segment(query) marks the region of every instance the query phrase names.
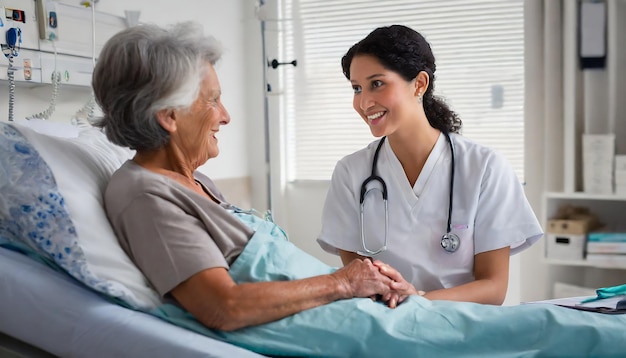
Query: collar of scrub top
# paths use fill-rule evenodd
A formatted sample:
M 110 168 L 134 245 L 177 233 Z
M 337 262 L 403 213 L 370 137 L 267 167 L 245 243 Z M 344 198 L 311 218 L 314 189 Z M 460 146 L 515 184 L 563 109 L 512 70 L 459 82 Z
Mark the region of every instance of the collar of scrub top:
M 380 150 L 386 138 L 384 136 L 379 142 L 374 155 L 372 163 L 372 171 L 370 176 L 364 180 L 361 186 L 360 193 L 360 215 L 361 237 L 363 250 L 356 251 L 358 255 L 365 256 L 374 256 L 386 250 L 388 241 L 388 215 L 387 192 L 387 187 L 385 182 L 380 176 L 376 175 L 376 169 Z M 373 190 L 379 190 L 382 194 L 385 212 L 385 233 L 383 246 L 377 250 L 372 250 L 368 248 L 365 241 L 364 228 L 364 203 L 366 195 Z M 451 233 L 451 222 L 453 202 L 455 167 L 455 157 L 454 148 L 450 136 L 447 132 L 442 131 L 448 141 L 451 153 L 451 172 L 449 196 L 449 202 L 446 232 L 442 237 L 441 242 L 442 248 L 447 252 L 451 253 L 456 252 L 460 244 L 460 240 L 456 234 Z M 382 189 L 377 188 L 367 189 L 367 184 L 375 180 L 381 184 Z

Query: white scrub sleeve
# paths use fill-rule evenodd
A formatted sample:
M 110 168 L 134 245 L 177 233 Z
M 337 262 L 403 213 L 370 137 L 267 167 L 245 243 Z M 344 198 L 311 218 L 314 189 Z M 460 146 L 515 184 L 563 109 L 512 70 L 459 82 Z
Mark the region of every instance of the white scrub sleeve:
M 322 229 L 317 241 L 323 250 L 329 253 L 339 255 L 338 249 L 354 252 L 361 249 L 360 244 L 360 225 L 358 188 L 354 188 L 353 181 L 343 160 L 338 162 L 333 172 L 330 187 L 325 202 L 322 215 Z
M 511 255 L 518 253 L 529 247 L 542 237 L 543 231 L 524 193 L 523 187 L 511 166 L 502 155 L 496 152 L 486 158 L 488 162 L 482 179 L 475 222 L 475 254 L 493 250 L 508 246 L 511 246 Z

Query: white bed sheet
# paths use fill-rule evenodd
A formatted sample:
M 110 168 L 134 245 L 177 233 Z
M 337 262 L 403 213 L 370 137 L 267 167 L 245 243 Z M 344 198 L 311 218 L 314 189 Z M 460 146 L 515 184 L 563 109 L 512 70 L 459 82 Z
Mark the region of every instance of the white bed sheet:
M 60 357 L 165 357 L 262 357 L 257 354 L 229 344 L 209 338 L 165 322 L 147 314 L 127 309 L 107 301 L 93 292 L 86 289 L 68 276 L 57 272 L 21 254 L 0 247 L 0 332 L 8 335 Z

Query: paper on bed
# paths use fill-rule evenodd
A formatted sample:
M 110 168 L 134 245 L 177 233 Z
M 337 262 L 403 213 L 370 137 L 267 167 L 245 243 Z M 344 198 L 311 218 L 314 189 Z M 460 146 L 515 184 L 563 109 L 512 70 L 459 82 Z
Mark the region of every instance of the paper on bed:
M 507 307 L 443 301 L 430 301 L 422 297 L 413 296 L 395 309 L 390 309 L 380 303 L 365 299 L 343 300 L 319 307 L 273 322 L 232 332 L 220 332 L 207 329 L 186 312 L 175 306 L 165 304 L 152 312 L 156 316 L 208 336 L 226 341 L 262 354 L 279 356 L 335 357 L 360 356 L 383 357 L 455 357 L 459 356 L 494 357 L 506 357 L 565 356 L 569 357 L 610 356 L 622 356 L 626 349 L 626 316 L 612 316 L 573 310 L 552 305 L 541 304 Z M 232 277 L 239 282 L 297 279 L 333 272 L 334 268 L 327 266 L 283 239 L 272 223 L 255 221 L 258 230 L 230 270 Z

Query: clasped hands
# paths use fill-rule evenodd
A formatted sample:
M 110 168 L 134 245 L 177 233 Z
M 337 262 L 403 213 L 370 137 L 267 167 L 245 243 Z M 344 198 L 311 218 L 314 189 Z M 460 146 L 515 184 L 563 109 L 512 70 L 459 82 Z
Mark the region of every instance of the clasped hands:
M 369 297 L 373 299 L 379 299 L 385 303 L 389 308 L 394 308 L 405 300 L 409 295 L 425 295 L 424 291 L 416 290 L 414 286 L 403 278 L 401 274 L 395 269 L 379 260 L 372 260 L 368 258 L 356 259 L 334 273 L 332 275 L 339 279 L 345 292 L 346 298 L 359 297 Z

